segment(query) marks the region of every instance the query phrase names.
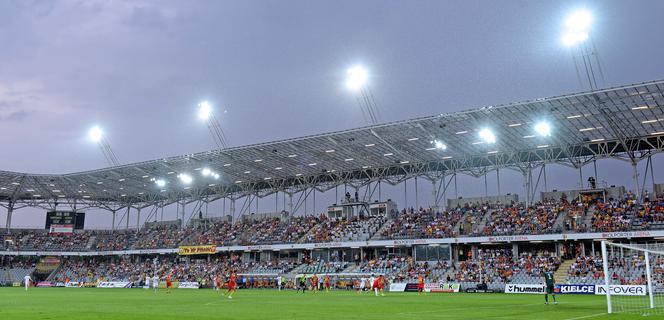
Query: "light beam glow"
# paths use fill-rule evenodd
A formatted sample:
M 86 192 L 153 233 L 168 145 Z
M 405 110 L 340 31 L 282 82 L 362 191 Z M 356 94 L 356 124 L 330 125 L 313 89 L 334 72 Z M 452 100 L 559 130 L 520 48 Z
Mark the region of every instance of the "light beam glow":
M 347 75 L 346 84 L 347 88 L 351 90 L 357 90 L 361 89 L 365 85 L 368 80 L 368 74 L 367 70 L 363 67 L 358 65 L 350 68 L 346 70 Z

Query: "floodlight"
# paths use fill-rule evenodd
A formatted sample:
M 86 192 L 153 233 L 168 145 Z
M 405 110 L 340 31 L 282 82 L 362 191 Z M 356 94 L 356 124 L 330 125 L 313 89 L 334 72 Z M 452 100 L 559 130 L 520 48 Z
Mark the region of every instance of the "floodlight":
M 220 175 L 216 173 L 215 172 L 214 177 L 215 179 L 219 179 Z
M 436 140 L 435 139 L 434 144 L 435 148 L 441 150 L 446 150 L 447 148 L 447 147 L 442 141 Z
M 544 121 L 536 124 L 534 128 L 537 134 L 544 137 L 547 137 L 551 135 L 551 127 L 549 123 Z
M 165 180 L 161 179 L 159 179 L 155 181 L 155 184 L 159 187 L 164 187 L 166 183 Z
M 592 16 L 589 11 L 583 9 L 571 13 L 565 22 L 565 32 L 561 39 L 562 43 L 566 46 L 570 47 L 583 42 L 589 38 L 589 34 L 588 34 L 592 20 Z
M 212 171 L 208 168 L 203 168 L 201 173 L 202 173 L 203 176 L 208 176 L 212 174 Z
M 358 90 L 362 88 L 366 83 L 368 79 L 368 73 L 364 67 L 360 66 L 355 66 L 346 70 L 347 75 L 346 84 L 348 89 L 354 90 Z
M 179 174 L 178 177 L 184 184 L 190 184 L 193 180 L 193 179 L 190 175 L 186 174 Z
M 491 144 L 496 142 L 496 138 L 494 133 L 490 130 L 486 128 L 479 131 L 479 136 L 484 142 L 489 143 Z
M 99 126 L 95 126 L 91 128 L 89 132 L 89 136 L 92 141 L 97 142 L 101 141 L 101 140 L 103 136 L 103 132 Z
M 586 10 L 581 9 L 570 14 L 566 20 L 565 25 L 569 30 L 578 31 L 584 31 L 584 32 L 588 30 L 592 21 L 592 16 L 590 12 Z
M 200 119 L 204 120 L 208 120 L 210 117 L 212 113 L 212 108 L 209 102 L 208 101 L 204 101 L 198 104 L 199 108 L 198 114 Z

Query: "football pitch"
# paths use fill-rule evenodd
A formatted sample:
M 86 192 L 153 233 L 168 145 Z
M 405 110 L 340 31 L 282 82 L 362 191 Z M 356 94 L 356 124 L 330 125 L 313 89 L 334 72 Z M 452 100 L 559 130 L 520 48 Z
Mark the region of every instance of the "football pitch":
M 603 319 L 633 319 L 640 318 L 661 319 L 662 315 L 644 316 L 640 314 L 622 314 L 606 315 L 605 296 L 583 295 L 559 295 L 559 305 L 544 305 L 542 295 L 479 294 L 459 293 L 433 293 L 419 296 L 415 293 L 387 293 L 385 297 L 376 297 L 370 293 L 359 294 L 348 291 L 337 291 L 329 293 L 297 293 L 293 291 L 259 290 L 239 290 L 231 300 L 212 290 L 174 290 L 169 294 L 162 290 L 155 294 L 150 291 L 141 289 L 55 288 L 33 288 L 27 292 L 20 288 L 0 288 L 0 319 L 7 320 L 36 319 L 237 319 L 245 320 L 256 319 L 360 319 L 364 320 L 415 319 L 554 319 L 558 320 Z

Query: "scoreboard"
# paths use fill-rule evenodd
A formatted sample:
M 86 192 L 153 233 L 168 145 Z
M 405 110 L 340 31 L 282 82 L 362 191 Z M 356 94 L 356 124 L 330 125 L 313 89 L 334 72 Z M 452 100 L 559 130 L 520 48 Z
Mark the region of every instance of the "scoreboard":
M 51 225 L 73 225 L 75 229 L 83 229 L 85 220 L 85 212 L 61 211 L 49 211 L 46 215 L 46 219 L 45 228 L 49 230 Z

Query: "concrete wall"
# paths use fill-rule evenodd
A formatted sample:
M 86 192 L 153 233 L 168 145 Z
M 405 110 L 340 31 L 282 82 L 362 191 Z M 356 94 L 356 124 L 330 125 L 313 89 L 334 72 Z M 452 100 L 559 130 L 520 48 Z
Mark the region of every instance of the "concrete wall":
M 454 208 L 458 206 L 465 206 L 466 204 L 473 205 L 477 205 L 489 202 L 490 203 L 494 203 L 499 201 L 502 203 L 509 203 L 513 202 L 518 203 L 518 194 L 509 194 L 507 195 L 494 196 L 482 197 L 473 197 L 465 198 L 461 197 L 457 199 L 448 199 L 448 208 Z

